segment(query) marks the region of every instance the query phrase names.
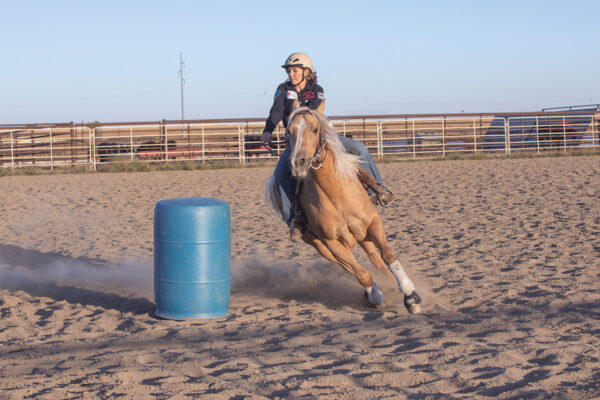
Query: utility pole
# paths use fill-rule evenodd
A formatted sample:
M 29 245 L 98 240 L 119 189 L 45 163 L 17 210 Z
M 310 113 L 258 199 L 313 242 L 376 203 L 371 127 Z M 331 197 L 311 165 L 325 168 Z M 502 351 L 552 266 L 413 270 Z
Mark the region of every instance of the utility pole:
M 185 136 L 184 123 L 184 89 L 185 80 L 183 76 L 183 72 L 184 64 L 182 57 L 182 53 L 180 51 L 180 68 L 179 72 L 181 89 L 181 112 L 182 136 Z

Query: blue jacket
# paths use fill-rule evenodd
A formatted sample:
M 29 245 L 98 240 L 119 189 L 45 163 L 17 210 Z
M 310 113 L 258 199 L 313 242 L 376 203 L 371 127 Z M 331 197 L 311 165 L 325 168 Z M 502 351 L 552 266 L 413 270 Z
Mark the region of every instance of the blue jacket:
M 313 110 L 317 108 L 325 98 L 323 88 L 309 79 L 304 89 L 298 93 L 290 82 L 287 81 L 279 85 L 275 93 L 273 105 L 270 111 L 269 116 L 266 121 L 264 132 L 272 133 L 280 121 L 283 121 L 284 127 L 287 127 L 288 119 L 293 110 L 294 99 L 298 99 L 301 107 L 306 106 Z

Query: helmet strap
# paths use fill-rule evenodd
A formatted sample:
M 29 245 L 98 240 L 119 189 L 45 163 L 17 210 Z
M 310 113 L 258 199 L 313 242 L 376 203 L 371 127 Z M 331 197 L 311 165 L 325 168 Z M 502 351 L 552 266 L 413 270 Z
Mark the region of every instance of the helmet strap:
M 306 76 L 304 73 L 305 72 L 308 70 L 307 68 L 303 67 L 303 75 L 302 80 L 297 84 L 299 85 L 306 80 L 307 80 L 307 78 L 310 73 L 306 73 Z

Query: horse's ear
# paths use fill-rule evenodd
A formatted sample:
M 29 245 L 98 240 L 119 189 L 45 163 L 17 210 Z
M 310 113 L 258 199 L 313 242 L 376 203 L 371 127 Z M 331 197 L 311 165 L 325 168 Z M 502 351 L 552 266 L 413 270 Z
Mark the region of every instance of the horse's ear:
M 315 110 L 317 113 L 322 115 L 325 108 L 325 99 L 323 99 L 320 104 Z
M 293 104 L 293 108 L 291 109 L 295 110 L 299 108 L 300 108 L 300 104 L 298 100 L 299 99 L 294 99 Z

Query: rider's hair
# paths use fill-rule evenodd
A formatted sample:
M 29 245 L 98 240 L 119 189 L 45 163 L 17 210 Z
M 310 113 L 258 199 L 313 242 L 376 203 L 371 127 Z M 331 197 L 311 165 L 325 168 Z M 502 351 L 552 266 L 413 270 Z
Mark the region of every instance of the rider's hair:
M 306 79 L 315 82 L 313 83 L 317 83 L 317 78 L 316 71 L 310 71 L 309 69 L 309 73 L 306 78 Z

